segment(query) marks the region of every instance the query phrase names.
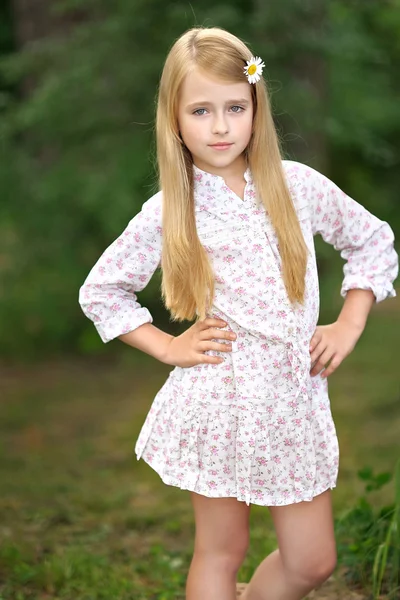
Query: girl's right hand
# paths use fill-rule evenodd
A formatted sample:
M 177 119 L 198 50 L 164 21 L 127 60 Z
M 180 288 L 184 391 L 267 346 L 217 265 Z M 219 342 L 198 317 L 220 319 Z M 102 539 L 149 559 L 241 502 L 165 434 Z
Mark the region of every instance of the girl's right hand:
M 221 357 L 204 354 L 206 351 L 213 350 L 221 352 L 228 352 L 232 351 L 232 347 L 230 343 L 221 343 L 210 341 L 213 339 L 224 339 L 232 341 L 236 339 L 236 334 L 231 331 L 220 331 L 219 328 L 226 327 L 227 324 L 219 319 L 211 318 L 207 318 L 203 321 L 197 322 L 180 335 L 171 339 L 166 350 L 164 363 L 171 365 L 182 367 L 191 367 L 202 363 L 219 364 L 225 360 Z

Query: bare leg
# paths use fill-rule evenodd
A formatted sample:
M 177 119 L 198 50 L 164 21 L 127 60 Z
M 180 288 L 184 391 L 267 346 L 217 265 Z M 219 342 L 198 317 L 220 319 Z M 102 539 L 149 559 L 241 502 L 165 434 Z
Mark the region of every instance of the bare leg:
M 249 523 L 250 507 L 234 498 L 209 498 L 193 493 L 191 495 L 194 509 L 196 529 L 194 552 L 188 575 L 186 587 L 186 600 L 236 600 L 236 579 L 237 573 L 246 555 L 249 537 Z
M 257 568 L 246 590 L 240 600 L 301 600 L 304 596 L 324 582 L 333 573 L 336 563 L 336 548 L 335 544 L 330 489 L 315 498 L 310 502 L 303 502 L 287 506 L 275 507 L 270 507 L 278 540 L 279 549 L 270 554 Z

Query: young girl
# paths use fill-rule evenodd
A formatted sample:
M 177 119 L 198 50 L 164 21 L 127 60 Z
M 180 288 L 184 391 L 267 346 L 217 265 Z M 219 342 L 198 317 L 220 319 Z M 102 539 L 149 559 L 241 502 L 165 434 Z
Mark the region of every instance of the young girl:
M 187 581 L 187 600 L 234 600 L 236 575 L 248 549 L 250 504 L 269 507 L 280 547 L 259 565 L 242 597 L 246 600 L 299 600 L 329 577 L 335 567 L 336 556 L 330 491 L 336 484 L 338 469 L 338 443 L 327 391 L 327 378 L 353 349 L 363 330 L 372 304 L 395 294 L 392 284 L 399 270 L 390 227 L 363 208 L 323 175 L 300 163 L 282 160 L 262 72 L 263 65 L 239 39 L 223 30 L 195 28 L 180 36 L 168 55 L 161 78 L 157 112 L 157 141 L 161 191 L 149 199 L 116 241 L 102 255 L 80 290 L 80 303 L 85 314 L 92 319 L 104 343 L 116 337 L 175 368 L 155 398 L 136 443 L 137 459 L 141 457 L 159 474 L 164 483 L 191 491 L 196 525 L 194 553 Z M 346 259 L 342 292 L 345 302 L 336 323 L 318 327 L 319 291 L 313 236 L 318 233 Z M 196 321 L 181 336 L 170 336 L 152 325 L 152 314 L 138 303 L 135 293 L 144 288 L 159 265 L 162 270 L 162 296 L 173 319 Z

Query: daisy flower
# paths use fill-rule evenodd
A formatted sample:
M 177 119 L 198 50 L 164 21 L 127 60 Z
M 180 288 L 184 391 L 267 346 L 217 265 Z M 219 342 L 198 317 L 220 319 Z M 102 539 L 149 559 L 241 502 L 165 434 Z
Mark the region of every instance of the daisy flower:
M 262 74 L 263 68 L 265 65 L 260 57 L 252 57 L 249 61 L 245 61 L 248 63 L 244 68 L 244 71 L 247 77 L 250 84 L 257 83 L 260 79 Z

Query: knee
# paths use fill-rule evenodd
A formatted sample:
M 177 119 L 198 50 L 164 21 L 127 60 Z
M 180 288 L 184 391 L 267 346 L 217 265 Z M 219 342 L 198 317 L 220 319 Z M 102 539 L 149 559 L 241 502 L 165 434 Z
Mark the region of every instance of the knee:
M 239 535 L 228 545 L 219 546 L 211 548 L 200 547 L 195 545 L 194 557 L 198 559 L 206 561 L 218 570 L 223 572 L 236 574 L 243 562 L 247 553 L 249 542 L 248 535 L 244 534 L 243 535 Z
M 299 561 L 296 566 L 293 566 L 291 570 L 291 578 L 302 584 L 309 591 L 321 585 L 332 575 L 335 570 L 337 562 L 337 555 L 333 553 L 331 554 L 315 558 L 306 562 Z
M 228 574 L 232 574 L 236 575 L 242 564 L 245 558 L 246 554 L 245 552 L 229 552 L 227 553 L 221 553 L 214 555 L 212 559 L 219 572 L 224 572 Z

